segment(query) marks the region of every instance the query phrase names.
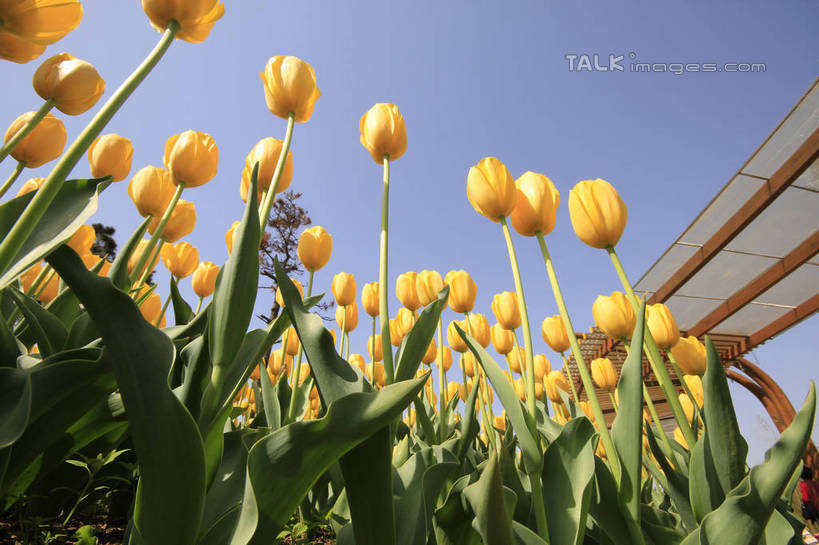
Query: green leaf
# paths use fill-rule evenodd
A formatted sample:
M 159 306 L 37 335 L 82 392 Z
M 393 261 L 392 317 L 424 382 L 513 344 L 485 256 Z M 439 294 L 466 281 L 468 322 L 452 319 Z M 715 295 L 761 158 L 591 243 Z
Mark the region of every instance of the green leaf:
M 414 377 L 436 331 L 441 313 L 445 307 L 449 291 L 448 285 L 438 295 L 437 299 L 425 307 L 414 325 L 404 338 L 396 355 L 395 382 L 409 379 Z
M 502 485 L 498 460 L 495 455 L 490 455 L 477 482 L 466 487 L 463 494 L 474 514 L 473 527 L 479 534 L 486 545 L 513 545 L 515 541 L 512 525 L 512 515 L 514 511 L 515 498 L 513 493 Z
M 0 274 L 0 290 L 6 287 L 29 267 L 42 259 L 54 249 L 70 238 L 83 223 L 97 211 L 99 194 L 110 184 L 112 179 L 108 176 L 100 179 L 69 180 L 62 184 L 55 198 L 20 249 L 8 269 Z M 34 196 L 33 192 L 10 200 L 0 205 L 0 239 L 5 239 L 17 220 Z
M 789 427 L 781 435 L 779 439 L 765 455 L 765 461 L 751 469 L 750 473 L 728 494 L 724 502 L 714 511 L 705 516 L 700 526 L 683 541 L 683 545 L 743 545 L 755 543 L 760 539 L 779 499 L 808 442 L 816 411 L 816 390 L 812 381 L 807 399 Z
M 127 290 L 131 284 L 128 268 L 128 262 L 135 251 L 147 230 L 152 219 L 150 216 L 145 218 L 138 228 L 134 231 L 125 244 L 119 251 L 109 271 L 108 276 L 118 289 Z
M 16 367 L 16 359 L 21 353 L 17 340 L 10 330 L 5 317 L 0 318 L 0 367 L 7 367 L 11 368 Z M 7 298 L 0 291 L 0 299 L 4 300 Z
M 170 285 L 170 294 L 174 311 L 175 321 L 176 325 L 186 325 L 193 319 L 194 314 L 191 308 L 181 295 L 178 289 L 178 285 L 176 280 L 171 274 Z
M 688 477 L 670 465 L 666 456 L 661 449 L 654 435 L 646 423 L 646 434 L 649 444 L 650 449 L 665 476 L 666 480 L 663 484 L 666 492 L 667 492 L 680 516 L 683 525 L 688 532 L 692 531 L 697 527 L 698 523 L 695 517 L 689 500 L 690 496 L 689 483 Z M 702 443 L 699 440 L 697 444 Z
M 26 328 L 31 332 L 43 356 L 49 356 L 64 346 L 68 333 L 60 319 L 41 306 L 35 301 L 10 285 L 6 291 L 16 303 L 25 319 Z
M 260 371 L 260 378 L 262 394 L 263 408 L 266 419 L 267 426 L 274 430 L 278 429 L 281 425 L 282 418 L 278 395 L 278 387 L 272 384 L 265 365 L 262 365 Z
M 435 537 L 438 545 L 481 545 L 481 536 L 472 528 L 473 514 L 468 511 L 463 493 L 468 486 L 478 479 L 473 472 L 458 478 L 449 489 L 445 499 L 442 504 L 435 512 Z
M 247 466 L 247 481 L 241 515 L 231 542 L 235 545 L 270 543 L 284 526 L 309 489 L 331 465 L 352 448 L 386 426 L 403 411 L 422 386 L 422 379 L 417 379 L 391 385 L 376 393 L 360 393 L 347 395 L 331 404 L 325 416 L 318 420 L 296 422 L 273 432 L 250 448 Z M 271 486 L 271 477 L 275 478 L 275 486 Z
M 56 249 L 47 260 L 77 295 L 95 321 L 105 343 L 105 355 L 112 363 L 130 424 L 131 437 L 140 467 L 140 477 L 134 511 L 134 525 L 147 543 L 192 544 L 198 532 L 205 493 L 204 446 L 195 421 L 169 388 L 168 375 L 175 353 L 171 340 L 163 333 L 145 321 L 135 303 L 109 281 L 87 271 L 78 256 L 68 248 Z
M 596 486 L 591 498 L 589 509 L 589 514 L 606 538 L 614 545 L 632 545 L 632 536 L 622 509 L 616 508 L 620 502 L 618 488 L 615 480 L 608 465 L 599 458 L 594 457 Z
M 11 445 L 22 436 L 28 423 L 32 400 L 32 391 L 29 373 L 21 369 L 0 367 L 0 450 Z

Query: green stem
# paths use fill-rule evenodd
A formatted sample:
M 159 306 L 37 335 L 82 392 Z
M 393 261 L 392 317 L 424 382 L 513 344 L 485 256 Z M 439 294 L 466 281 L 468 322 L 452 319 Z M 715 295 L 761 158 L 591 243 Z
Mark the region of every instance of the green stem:
M 0 188 L 0 197 L 1 199 L 14 183 L 22 172 L 25 167 L 26 162 L 22 160 L 19 160 L 12 173 L 9 177 L 3 184 Z
M 309 298 L 312 294 L 313 280 L 315 271 L 310 270 L 309 273 L 306 298 Z M 300 367 L 302 359 L 303 347 L 300 342 L 299 347 L 297 354 L 297 360 L 294 365 Z M 280 373 L 282 370 L 280 367 Z M 284 361 L 283 359 L 282 365 Z
M 690 424 L 685 417 L 671 378 L 664 364 L 663 359 L 646 323 L 644 331 L 644 345 L 653 372 L 668 401 L 671 411 L 681 430 L 688 444 L 692 448 L 696 441 L 696 436 Z M 607 250 L 620 280 L 636 313 L 639 312 L 640 307 L 624 268 L 613 246 L 608 246 Z
M 297 374 L 300 370 L 303 351 L 303 347 L 300 343 L 297 355 L 297 361 L 294 361 L 293 368 L 291 371 L 291 393 L 286 422 L 293 422 L 295 415 L 295 396 L 298 378 Z M 312 295 L 314 275 L 314 271 L 310 270 L 309 273 L 306 298 Z M 280 368 L 280 372 L 286 372 L 285 364 L 286 354 L 286 344 L 282 352 L 282 358 Z M 288 341 L 285 337 L 285 343 Z
M 157 319 L 154 325 L 155 327 L 159 328 L 162 321 L 162 319 L 166 312 L 171 300 L 171 298 L 170 294 L 169 294 L 164 303 Z
M 446 413 L 448 405 L 446 398 L 447 387 L 446 382 L 446 372 L 444 368 L 442 321 L 439 315 L 437 331 L 437 339 L 438 343 L 437 350 L 437 354 L 439 389 L 439 414 L 440 418 L 439 433 L 439 443 L 442 443 L 447 436 L 447 432 L 448 422 Z
M 566 331 L 579 373 L 596 421 L 600 423 L 598 427 L 605 451 L 608 453 L 608 460 L 615 478 L 619 481 L 620 472 L 620 461 L 616 453 L 596 391 L 573 328 L 546 243 L 542 233 L 538 233 L 537 238 L 543 256 L 549 279 L 563 324 Z
M 204 297 L 199 297 L 199 300 L 196 309 L 194 313 L 196 315 L 198 315 L 201 309 Z
M 289 150 L 291 144 L 295 120 L 295 116 L 294 112 L 290 112 L 284 140 L 281 152 L 278 158 L 270 188 L 265 195 L 260 211 L 260 223 L 263 233 L 269 217 L 269 215 L 276 197 L 276 194 Z
M 383 360 L 385 371 L 385 385 L 393 384 L 395 378 L 389 324 L 388 299 L 388 229 L 390 168 L 389 155 L 385 154 L 383 161 L 383 178 L 380 245 L 379 276 L 379 314 L 383 355 Z
M 141 286 L 147 276 L 143 270 L 147 263 L 153 263 L 147 259 L 150 256 L 152 260 L 155 256 L 151 254 L 152 250 L 156 247 L 174 210 L 179 200 L 184 189 L 184 183 L 179 181 L 173 196 L 162 216 L 144 251 L 141 255 L 134 270 L 134 274 L 140 278 L 137 284 Z
M 0 245 L 0 271 L 7 271 L 17 255 L 55 198 L 67 176 L 105 126 L 162 57 L 172 42 L 181 25 L 172 19 L 157 45 L 143 62 L 111 97 L 63 155 Z
M 371 349 L 371 360 L 370 367 L 372 367 L 370 374 L 370 383 L 374 385 L 374 371 L 375 359 L 374 357 L 376 353 L 375 349 L 376 322 L 375 317 L 372 317 L 372 326 Z M 365 379 L 366 377 L 366 371 L 365 373 Z
M 542 488 L 541 478 L 539 474 L 529 475 L 535 514 L 536 518 L 536 524 L 539 531 L 539 535 L 545 539 L 548 537 L 548 526 L 545 511 L 545 505 Z
M 617 413 L 619 408 L 616 402 L 616 400 L 614 394 L 609 389 L 608 394 L 613 408 L 615 412 L 615 414 Z
M 14 149 L 36 126 L 48 113 L 56 105 L 56 98 L 48 98 L 24 127 L 20 130 L 8 141 L 0 149 L 0 162 L 2 162 Z
M 46 264 L 42 269 L 35 279 L 32 283 L 28 290 L 24 293 L 32 298 L 34 293 L 37 293 L 37 291 L 45 280 L 47 275 L 49 275 L 53 270 L 49 264 Z
M 81 503 L 88 489 L 92 483 L 95 475 L 95 473 L 89 467 L 89 478 L 85 485 L 81 491 L 77 500 L 62 523 L 63 529 L 68 523 L 71 519 L 74 513 Z
M 140 259 L 140 262 L 135 269 L 135 271 L 142 271 L 136 284 L 136 289 L 139 290 L 145 284 L 153 269 L 152 265 L 156 262 L 164 244 L 164 240 L 160 240 L 160 243 L 155 248 L 151 249 L 149 243 Z M 145 255 L 150 254 L 149 258 L 144 264 L 142 261 Z
M 52 268 L 48 275 L 38 288 L 32 292 L 32 298 L 37 299 L 39 298 L 48 286 L 56 273 Z

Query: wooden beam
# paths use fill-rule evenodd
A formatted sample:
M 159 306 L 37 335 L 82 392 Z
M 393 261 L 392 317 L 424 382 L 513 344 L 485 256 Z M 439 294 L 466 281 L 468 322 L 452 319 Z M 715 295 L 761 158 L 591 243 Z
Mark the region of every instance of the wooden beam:
M 817 128 L 771 177 L 736 213 L 728 219 L 716 233 L 649 298 L 648 302 L 652 304 L 666 301 L 670 297 L 714 257 L 721 250 L 733 240 L 741 231 L 761 213 L 819 157 L 819 130 Z
M 792 326 L 819 311 L 819 292 L 815 295 L 787 313 L 759 330 L 748 337 L 748 340 L 743 347 L 732 349 L 730 359 L 734 359 L 749 351 Z

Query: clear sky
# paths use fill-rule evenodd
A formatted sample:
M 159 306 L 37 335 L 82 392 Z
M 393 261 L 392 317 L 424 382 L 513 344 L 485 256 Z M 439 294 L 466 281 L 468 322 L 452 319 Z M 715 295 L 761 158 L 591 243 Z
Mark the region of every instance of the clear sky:
M 219 175 L 206 186 L 186 191 L 184 198 L 195 201 L 199 222 L 189 241 L 199 247 L 202 260 L 225 261 L 224 232 L 243 212 L 238 189 L 245 154 L 264 136 L 284 137 L 285 122 L 266 110 L 259 73 L 272 55 L 295 55 L 312 64 L 322 93 L 309 122 L 295 126 L 293 187 L 314 221 L 334 235 L 334 254 L 328 266 L 316 274 L 317 290 L 328 290 L 333 273 L 354 272 L 359 287 L 377 278 L 381 171 L 359 142 L 358 118 L 375 102 L 396 102 L 407 121 L 408 152 L 392 165 L 390 279 L 405 271 L 467 269 L 478 284 L 477 310 L 490 316 L 491 295 L 514 287 L 500 227 L 475 213 L 465 196 L 467 169 L 488 154 L 501 158 L 516 178 L 527 169 L 549 175 L 563 196 L 557 226 L 548 239 L 576 329 L 592 326 L 591 305 L 596 296 L 621 288 L 605 252 L 586 247 L 573 235 L 565 203 L 570 189 L 579 180 L 600 177 L 614 183 L 629 207 L 629 223 L 617 249 L 635 282 L 683 230 L 765 138 L 817 76 L 819 6 L 814 2 L 647 3 L 495 1 L 439 2 L 227 0 L 226 13 L 203 44 L 177 43 L 105 130 L 131 138 L 135 147 L 133 172 L 149 163 L 160 167 L 166 138 L 189 128 L 213 134 L 220 151 Z M 94 64 L 108 83 L 105 100 L 159 40 L 137 1 L 86 0 L 83 24 L 40 59 L 65 50 Z M 776 379 L 798 407 L 807 392 L 807 380 L 817 377 L 813 340 L 819 335 L 819 319 L 814 317 L 755 351 L 762 367 Z M 537 352 L 545 352 L 556 368 L 558 359 L 539 338 L 540 320 L 557 312 L 535 241 L 516 236 Z M 30 78 L 40 60 L 24 65 L 2 62 L 2 113 L 8 125 L 20 113 L 38 108 L 41 101 L 31 89 Z M 760 404 L 746 391 L 733 387 L 741 426 L 751 446 L 750 462 L 757 463 L 778 434 Z M 127 196 L 125 181 L 106 190 L 94 220 L 115 226 L 120 244 L 141 221 Z M 630 62 L 765 63 L 765 73 L 629 73 Z M 606 66 L 610 55 L 624 56 L 622 72 L 571 72 L 567 55 L 597 54 Z M 359 328 L 353 334 L 353 350 L 365 353 L 370 320 L 361 308 Z M 66 121 L 70 143 L 97 109 Z M 268 308 L 272 294 L 261 292 L 259 310 Z M 75 178 L 89 175 L 84 160 L 74 171 Z M 158 278 L 164 293 L 168 273 L 161 268 Z M 52 164 L 22 176 L 45 175 Z M 13 167 L 8 161 L 0 169 L 4 178 Z M 399 304 L 393 294 L 390 305 L 393 315 Z M 187 280 L 183 291 L 194 299 Z

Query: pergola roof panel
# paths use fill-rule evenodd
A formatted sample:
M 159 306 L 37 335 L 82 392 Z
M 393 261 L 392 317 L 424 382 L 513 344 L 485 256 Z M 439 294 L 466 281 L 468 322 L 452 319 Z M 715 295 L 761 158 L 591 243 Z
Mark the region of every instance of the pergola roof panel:
M 668 277 L 692 256 L 697 250 L 696 246 L 677 244 L 673 244 L 655 265 L 639 282 L 634 288 L 637 292 L 655 292 L 665 281 Z
M 726 335 L 749 336 L 791 311 L 793 307 L 777 305 L 754 303 L 747 305 L 722 322 L 722 323 L 713 328 L 712 332 Z
M 675 295 L 668 299 L 666 303 L 675 318 L 679 328 L 682 330 L 687 330 L 696 324 L 702 316 L 708 314 L 723 303 L 724 299 L 712 299 Z
M 774 258 L 750 254 L 721 251 L 695 275 L 679 289 L 676 295 L 722 299 L 727 299 L 736 289 L 748 283 L 778 260 Z
M 793 184 L 796 187 L 813 191 L 819 191 L 819 159 L 816 159 L 811 165 L 803 174 L 799 176 Z
M 811 288 L 815 292 L 819 292 L 819 265 L 807 263 L 798 268 L 779 282 L 767 290 L 754 300 L 755 303 L 778 304 L 787 306 L 796 307 L 806 299 L 805 295 Z

